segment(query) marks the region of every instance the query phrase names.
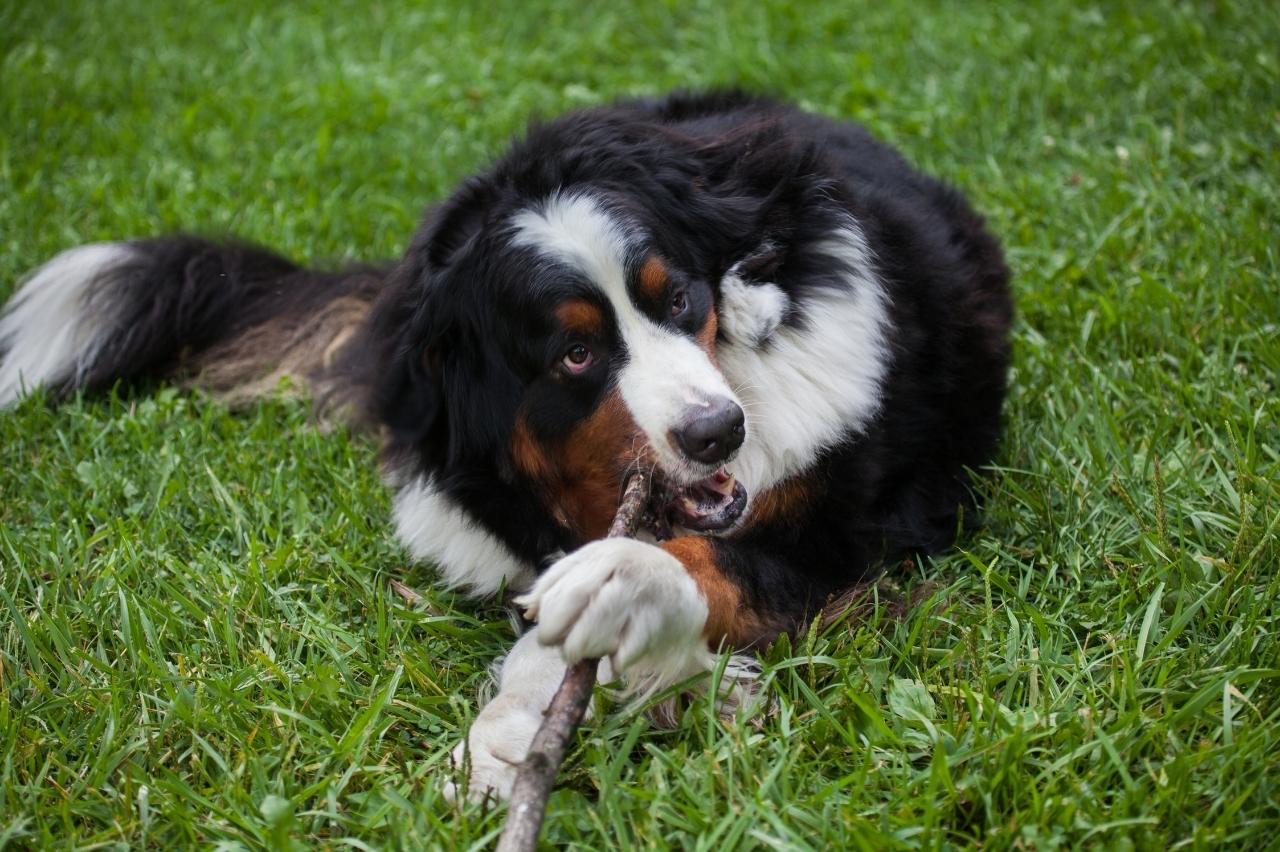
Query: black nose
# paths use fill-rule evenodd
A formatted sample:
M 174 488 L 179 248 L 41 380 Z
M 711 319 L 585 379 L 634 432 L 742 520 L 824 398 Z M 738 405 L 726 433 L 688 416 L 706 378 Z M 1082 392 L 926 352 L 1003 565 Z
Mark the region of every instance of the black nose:
M 696 409 L 691 417 L 681 426 L 672 430 L 672 436 L 677 446 L 690 458 L 698 462 L 712 464 L 723 461 L 741 446 L 745 437 L 744 413 L 740 406 L 728 399 L 723 398 L 711 403 L 710 407 Z

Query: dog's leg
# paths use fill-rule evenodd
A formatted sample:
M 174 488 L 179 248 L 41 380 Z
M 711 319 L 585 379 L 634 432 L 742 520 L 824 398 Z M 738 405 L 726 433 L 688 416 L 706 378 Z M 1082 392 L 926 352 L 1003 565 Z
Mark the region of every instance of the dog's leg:
M 745 609 L 735 581 L 716 564 L 709 538 L 681 537 L 658 546 L 623 537 L 592 542 L 558 561 L 536 581 L 530 593 L 516 600 L 538 624 L 532 635 L 570 661 L 600 656 L 622 675 L 627 691 L 644 698 L 690 678 L 710 672 L 716 667 L 717 655 L 712 651 L 725 639 L 730 646 L 746 647 L 782 631 Z M 741 704 L 753 704 L 757 696 L 754 660 L 737 656 L 729 664 L 716 701 L 723 712 L 732 715 Z M 674 716 L 659 709 L 657 720 L 670 724 Z
M 541 644 L 556 647 L 570 662 L 589 657 L 606 657 L 631 681 L 643 677 L 659 689 L 710 668 L 712 658 L 702 634 L 709 611 L 697 585 L 678 559 L 657 546 L 628 538 L 613 538 L 590 543 L 564 557 L 538 578 L 530 592 L 516 601 L 538 625 L 535 632 Z
M 620 672 L 628 692 L 644 697 L 716 668 L 717 655 L 710 650 L 725 640 L 739 647 L 761 643 L 781 631 L 781 616 L 762 600 L 747 600 L 748 593 L 730 568 L 733 561 L 751 558 L 747 553 L 717 553 L 714 548 L 732 546 L 701 537 L 680 537 L 658 546 L 623 537 L 590 543 L 558 561 L 537 580 L 531 592 L 517 600 L 539 624 L 519 640 L 503 663 L 498 694 L 478 714 L 465 741 L 454 749 L 455 766 L 471 765 L 468 795 L 475 800 L 489 793 L 508 798 L 515 776 L 567 667 L 565 661 L 602 656 L 599 680 L 608 683 Z M 729 661 L 716 698 L 721 712 L 731 715 L 742 705 L 758 709 L 758 668 L 751 658 L 738 656 Z M 675 721 L 671 706 L 654 707 L 656 720 L 667 725 Z M 771 588 L 772 599 L 781 603 L 787 596 L 781 588 Z M 452 799 L 462 791 L 450 784 L 445 793 Z
M 477 801 L 490 793 L 504 800 L 509 797 L 518 767 L 525 757 L 545 711 L 560 684 L 567 667 L 558 649 L 540 644 L 531 631 L 519 639 L 503 662 L 499 679 L 499 692 L 478 713 L 465 740 L 457 745 L 453 752 L 454 764 L 459 773 L 459 783 L 449 783 L 445 789 L 445 796 L 451 800 L 459 798 L 462 768 L 469 763 L 470 771 L 466 792 L 469 798 Z M 601 661 L 600 680 L 608 682 L 612 677 L 608 661 Z

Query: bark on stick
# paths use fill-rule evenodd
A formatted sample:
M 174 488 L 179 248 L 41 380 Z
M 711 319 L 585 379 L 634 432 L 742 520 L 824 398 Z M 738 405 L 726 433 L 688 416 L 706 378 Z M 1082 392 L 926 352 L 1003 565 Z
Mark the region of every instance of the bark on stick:
M 547 805 L 558 770 L 564 759 L 574 732 L 584 716 L 592 696 L 599 659 L 584 659 L 570 666 L 548 708 L 514 783 L 506 822 L 496 852 L 534 852 Z M 643 515 L 649 494 L 650 475 L 636 472 L 628 481 L 621 503 L 608 533 L 608 537 L 633 537 Z

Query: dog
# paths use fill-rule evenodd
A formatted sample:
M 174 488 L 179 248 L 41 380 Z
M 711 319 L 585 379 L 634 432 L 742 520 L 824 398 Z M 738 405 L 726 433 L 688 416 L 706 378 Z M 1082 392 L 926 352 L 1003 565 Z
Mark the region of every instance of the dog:
M 604 674 L 640 689 L 659 689 L 711 670 L 717 651 L 750 651 L 804 625 L 831 599 L 895 560 L 948 547 L 979 509 L 971 474 L 991 462 L 997 449 L 1009 359 L 1010 276 L 999 244 L 960 192 L 913 169 L 901 155 L 858 126 L 808 113 L 776 100 L 732 90 L 620 101 L 535 124 L 498 159 L 430 211 L 399 262 L 313 272 L 254 245 L 181 236 L 82 246 L 60 254 L 25 281 L 0 317 L 0 406 L 41 385 L 51 398 L 161 380 L 202 388 L 233 402 L 273 394 L 287 374 L 328 412 L 381 434 L 383 475 L 394 490 L 394 528 L 411 555 L 437 566 L 442 582 L 483 596 L 509 590 L 534 624 L 504 659 L 498 691 L 454 753 L 470 763 L 470 793 L 505 795 L 568 661 L 604 657 Z M 641 467 L 654 473 L 647 540 L 604 538 L 628 473 Z

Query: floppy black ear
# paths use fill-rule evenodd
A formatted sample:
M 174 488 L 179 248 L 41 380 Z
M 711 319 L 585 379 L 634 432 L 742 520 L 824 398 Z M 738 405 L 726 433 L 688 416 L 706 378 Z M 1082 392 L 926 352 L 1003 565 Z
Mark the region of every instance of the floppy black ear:
M 466 181 L 447 201 L 429 212 L 392 277 L 370 323 L 374 346 L 381 351 L 371 381 L 373 388 L 372 407 L 376 417 L 391 433 L 391 446 L 428 454 L 433 460 L 443 459 L 448 452 L 447 408 L 442 388 L 444 364 L 449 354 L 453 305 L 440 287 L 449 270 L 473 244 L 494 210 L 498 191 L 483 177 Z
M 430 213 L 419 232 L 424 261 L 429 271 L 438 271 L 452 264 L 459 255 L 470 246 L 493 211 L 498 196 L 492 182 L 482 177 L 473 177 L 465 182 L 440 206 Z
M 767 239 L 734 264 L 734 268 L 743 281 L 772 282 L 778 271 L 786 260 L 786 249 L 784 245 L 771 239 Z
M 369 409 L 378 424 L 389 430 L 389 447 L 402 449 L 419 448 L 426 444 L 439 427 L 443 412 L 439 358 L 428 357 L 428 351 L 439 353 L 432 299 L 431 273 L 424 248 L 414 245 L 388 279 L 386 288 L 375 305 L 366 329 L 370 357 L 365 378 L 369 393 Z
M 429 443 L 433 433 L 441 433 L 443 410 L 440 374 L 430 368 L 428 352 L 414 352 L 411 348 L 399 347 L 400 351 L 392 355 L 375 390 L 375 409 L 379 420 L 391 433 L 391 445 L 406 447 L 420 447 Z

